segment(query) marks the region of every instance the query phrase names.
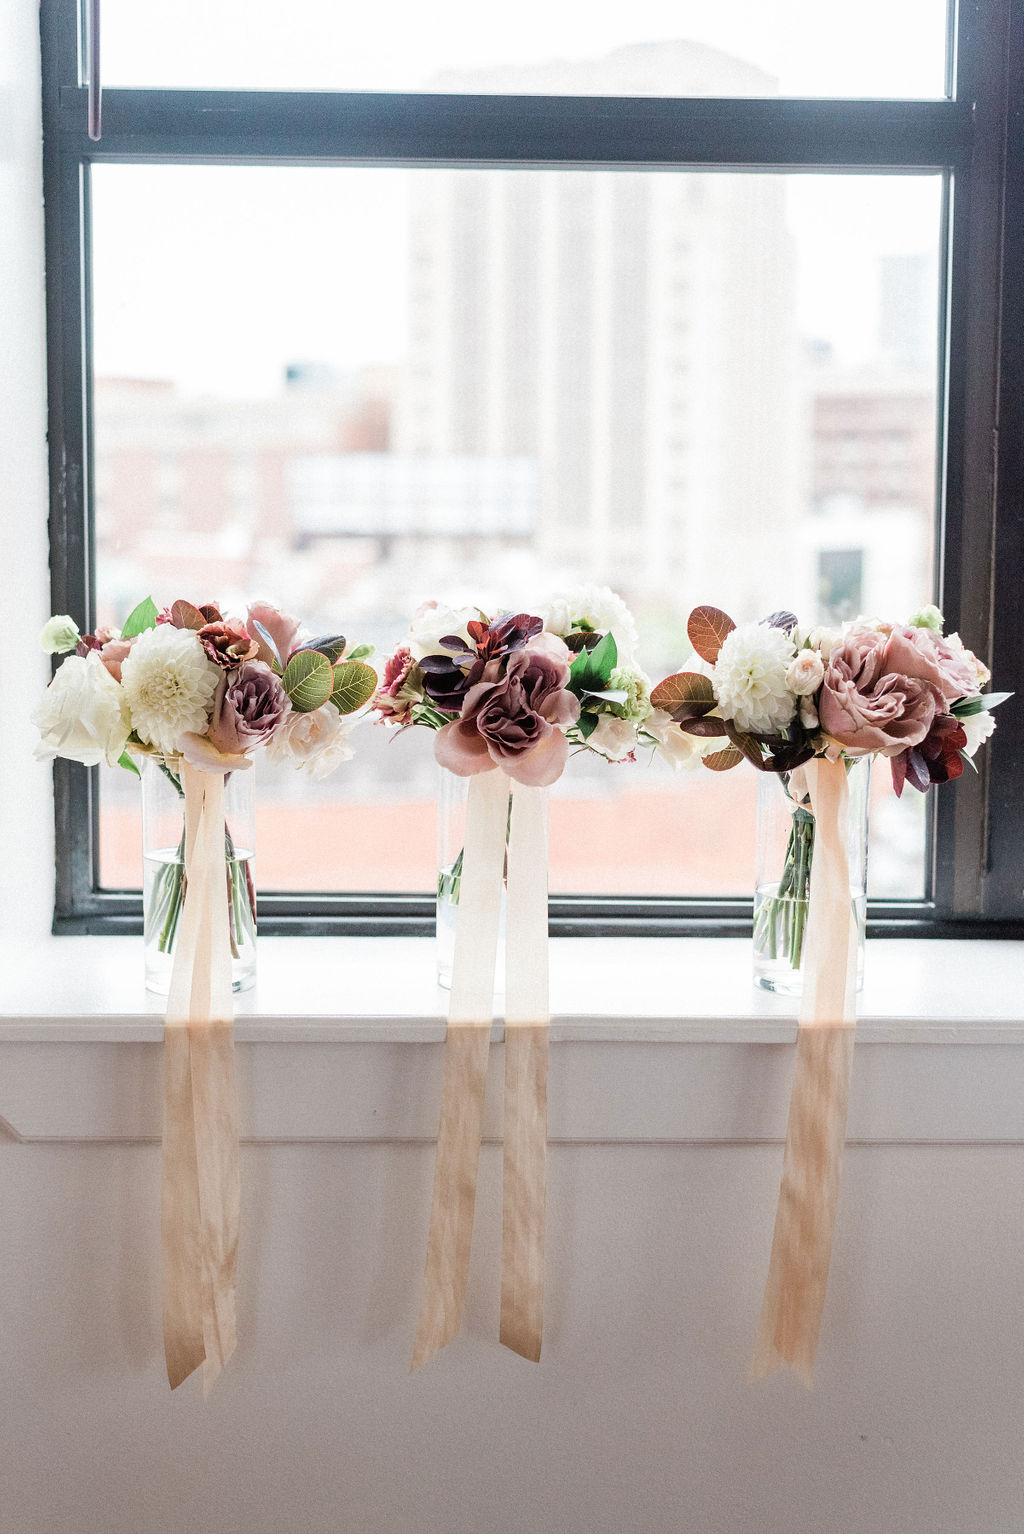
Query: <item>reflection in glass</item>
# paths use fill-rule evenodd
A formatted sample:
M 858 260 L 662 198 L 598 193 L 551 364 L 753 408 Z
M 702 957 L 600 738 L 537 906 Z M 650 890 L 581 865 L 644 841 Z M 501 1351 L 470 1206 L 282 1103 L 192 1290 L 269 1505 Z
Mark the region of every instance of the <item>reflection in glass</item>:
M 477 601 L 493 609 L 582 580 L 615 585 L 636 612 L 646 667 L 655 679 L 686 661 L 685 616 L 696 602 L 715 601 L 740 621 L 784 606 L 819 622 L 865 611 L 901 616 L 931 598 L 937 416 L 939 177 L 781 177 L 777 175 L 99 166 L 93 174 L 98 619 L 114 624 L 147 591 L 162 603 L 184 594 L 238 610 L 249 596 L 274 599 L 325 631 L 345 626 L 390 648 L 421 600 Z M 576 759 L 554 795 L 552 890 L 570 892 L 738 894 L 752 887 L 754 774 L 673 776 L 659 764 L 632 769 Z M 432 889 L 435 783 L 429 738 L 363 727 L 356 761 L 320 785 L 286 772 L 260 774 L 260 888 Z M 873 811 L 872 892 L 918 896 L 923 891 L 923 804 L 881 795 Z M 104 777 L 101 864 L 108 887 L 137 883 L 132 785 Z

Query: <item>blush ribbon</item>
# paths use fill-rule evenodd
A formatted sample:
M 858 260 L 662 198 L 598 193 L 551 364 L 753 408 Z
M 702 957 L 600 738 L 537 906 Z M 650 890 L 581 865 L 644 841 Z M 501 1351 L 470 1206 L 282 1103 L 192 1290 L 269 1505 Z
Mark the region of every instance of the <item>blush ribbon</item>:
M 800 768 L 816 822 L 803 961 L 804 981 L 798 1025 L 796 1057 L 781 1181 L 768 1276 L 751 1374 L 756 1379 L 788 1364 L 807 1387 L 811 1386 L 825 1300 L 840 1180 L 854 1040 L 857 931 L 850 888 L 846 831 L 849 797 L 845 764 L 817 757 Z
M 542 1334 L 546 1176 L 548 1023 L 547 873 L 548 805 L 547 790 L 521 785 L 495 769 L 470 778 L 433 1191 L 422 1298 L 412 1368 L 419 1369 L 454 1339 L 461 1327 L 468 1278 L 490 1038 L 503 878 L 507 857 L 505 1073 L 500 1341 L 533 1362 L 540 1358 Z

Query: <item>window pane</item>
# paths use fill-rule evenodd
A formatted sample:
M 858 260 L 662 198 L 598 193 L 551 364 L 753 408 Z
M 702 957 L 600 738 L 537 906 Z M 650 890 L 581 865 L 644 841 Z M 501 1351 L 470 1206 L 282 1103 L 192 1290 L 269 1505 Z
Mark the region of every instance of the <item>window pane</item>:
M 946 0 L 859 0 L 841 5 L 805 0 L 640 0 L 629 6 L 600 6 L 527 0 L 503 9 L 468 0 L 383 7 L 338 5 L 335 0 L 294 0 L 289 6 L 262 0 L 103 0 L 103 77 L 109 85 L 173 88 L 211 88 L 432 91 L 607 95 L 941 97 L 945 91 Z
M 97 585 L 101 622 L 118 623 L 141 595 L 218 601 L 236 611 L 248 596 L 273 599 L 311 624 L 393 646 L 422 599 L 518 605 L 581 579 L 615 585 L 637 614 L 646 666 L 655 679 L 685 663 L 685 616 L 696 602 L 715 601 L 741 621 L 783 607 L 822 621 L 863 611 L 901 617 L 931 598 L 937 415 L 939 177 L 100 166 L 93 173 Z M 747 893 L 752 879 L 754 774 L 616 767 L 578 758 L 556 789 L 551 888 L 557 892 Z M 365 725 L 355 760 L 321 785 L 260 765 L 260 887 L 430 890 L 434 860 L 432 740 L 422 729 L 393 737 Z M 883 793 L 884 766 L 877 774 L 875 893 L 922 894 L 923 802 Z M 133 784 L 103 775 L 102 879 L 111 888 L 138 881 Z

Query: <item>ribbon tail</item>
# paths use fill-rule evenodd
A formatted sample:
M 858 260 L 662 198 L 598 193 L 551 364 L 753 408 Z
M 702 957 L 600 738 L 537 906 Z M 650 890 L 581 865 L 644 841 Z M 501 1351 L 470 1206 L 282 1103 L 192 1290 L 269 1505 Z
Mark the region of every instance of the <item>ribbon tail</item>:
M 164 1339 L 169 1381 L 173 1390 L 202 1363 L 206 1394 L 235 1349 L 235 1287 L 240 1197 L 237 1101 L 233 1054 L 231 980 L 224 878 L 223 777 L 199 773 L 182 762 L 186 825 L 185 850 L 186 895 L 174 958 L 166 1019 L 162 1231 L 164 1262 Z
M 471 778 L 469 786 L 465 841 L 445 1051 L 444 1078 L 425 1269 L 417 1334 L 411 1367 L 414 1371 L 438 1354 L 460 1331 L 467 1287 L 487 1073 L 509 799 L 508 778 L 496 769 Z
M 839 1190 L 855 1032 L 856 927 L 851 900 L 846 842 L 847 783 L 844 763 L 816 759 L 803 767 L 816 823 L 805 946 L 805 975 L 782 1175 L 766 1288 L 751 1373 L 756 1379 L 788 1364 L 807 1387 L 811 1386 L 826 1293 Z
M 540 1360 L 543 1330 L 544 1252 L 546 1197 L 547 1096 L 549 1020 L 547 873 L 548 863 L 548 791 L 513 783 L 508 857 L 502 1254 L 500 1342 L 529 1361 Z

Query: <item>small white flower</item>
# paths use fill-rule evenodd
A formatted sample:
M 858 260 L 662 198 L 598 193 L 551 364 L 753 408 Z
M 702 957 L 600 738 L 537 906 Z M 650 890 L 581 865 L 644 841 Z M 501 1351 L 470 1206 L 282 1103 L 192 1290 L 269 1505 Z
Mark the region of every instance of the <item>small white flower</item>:
M 808 647 L 819 652 L 826 658 L 843 641 L 843 633 L 841 629 L 823 625 L 816 625 L 806 630 L 799 628 L 793 632 L 794 643 L 799 647 Z
M 347 715 L 344 720 L 332 703 L 326 703 L 319 708 L 305 713 L 289 712 L 266 746 L 266 756 L 271 762 L 291 764 L 296 770 L 305 770 L 313 780 L 320 781 L 343 762 L 352 758 L 355 753 L 348 740 L 355 720 Z
M 799 704 L 799 716 L 801 724 L 809 732 L 816 730 L 819 726 L 820 722 L 816 708 L 811 697 L 800 697 Z
M 682 732 L 667 711 L 654 708 L 643 723 L 643 730 L 654 740 L 656 753 L 675 770 L 689 770 L 698 766 L 702 757 L 726 748 L 729 742 L 719 737 L 697 737 Z
M 601 634 L 612 632 L 616 641 L 618 663 L 624 667 L 635 667 L 638 637 L 634 619 L 622 598 L 609 587 L 590 584 L 573 589 L 558 596 L 538 610 L 547 631 L 564 638 L 576 627 L 584 627 Z
M 587 745 L 599 752 L 611 761 L 621 761 L 627 757 L 635 750 L 637 743 L 636 727 L 629 720 L 610 715 L 602 714 L 599 719 L 596 727 L 587 740 Z
M 469 621 L 480 620 L 480 611 L 471 607 L 455 609 L 436 602 L 426 602 L 418 609 L 411 623 L 407 643 L 416 661 L 430 654 L 445 653 L 440 644 L 441 639 L 450 635 L 463 639 L 469 649 L 474 649 L 468 634 L 467 625 Z
M 722 715 L 742 732 L 771 733 L 788 726 L 796 713 L 797 703 L 786 682 L 787 669 L 794 656 L 794 645 L 784 631 L 763 624 L 749 623 L 731 630 L 723 643 L 716 662 L 712 683 Z
M 808 697 L 818 690 L 824 676 L 824 664 L 821 653 L 815 649 L 800 649 L 789 665 L 785 674 L 785 682 L 790 691 L 800 698 Z
M 944 637 L 944 641 L 948 647 L 964 657 L 974 668 L 977 678 L 979 692 L 991 681 L 991 673 L 988 667 L 971 651 L 967 649 L 958 633 L 954 633 Z
M 132 726 L 140 738 L 168 757 L 177 753 L 182 736 L 187 733 L 205 734 L 221 671 L 207 656 L 194 631 L 163 624 L 139 634 L 122 663 L 122 685 L 131 714 Z
M 620 667 L 616 667 L 609 673 L 608 690 L 625 691 L 627 695 L 625 703 L 608 705 L 619 718 L 640 724 L 650 711 L 651 681 L 641 670 Z
M 40 635 L 40 643 L 43 651 L 49 654 L 64 653 L 75 649 L 81 637 L 79 629 L 70 615 L 53 615 L 44 626 Z
M 908 618 L 907 625 L 911 627 L 927 628 L 941 634 L 944 623 L 943 614 L 935 604 L 927 604 Z
M 993 733 L 996 727 L 996 719 L 990 710 L 983 710 L 971 715 L 960 719 L 959 722 L 963 728 L 967 738 L 964 750 L 968 756 L 973 758 L 979 748 Z
M 40 704 L 30 717 L 43 736 L 35 751 L 36 759 L 45 760 L 58 756 L 93 766 L 105 761 L 112 766 L 116 765 L 126 746 L 131 727 L 130 715 L 122 689 L 107 670 L 96 651 L 91 651 L 86 657 L 69 656 L 58 669 Z

